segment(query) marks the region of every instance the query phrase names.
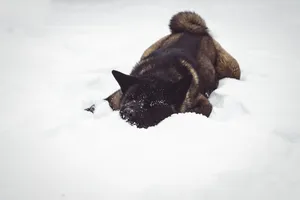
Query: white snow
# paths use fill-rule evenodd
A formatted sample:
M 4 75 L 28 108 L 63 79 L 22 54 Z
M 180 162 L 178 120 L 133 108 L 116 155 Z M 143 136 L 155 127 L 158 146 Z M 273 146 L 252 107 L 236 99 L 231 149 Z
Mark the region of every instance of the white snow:
M 300 149 L 299 98 L 300 84 L 298 77 L 300 70 L 299 61 L 300 1 L 240 1 L 236 0 L 222 1 L 126 1 L 66 0 L 40 1 L 2 0 L 0 4 L 0 96 L 0 200 L 43 200 L 66 199 L 74 200 L 159 199 L 254 200 L 300 200 Z M 110 71 L 115 69 L 128 73 L 146 48 L 158 39 L 169 33 L 168 24 L 170 17 L 178 11 L 192 9 L 204 17 L 215 38 L 239 61 L 242 71 L 242 80 L 224 79 L 210 98 L 215 108 L 210 118 L 194 114 L 180 114 L 171 116 L 155 127 L 144 130 L 133 127 L 121 120 L 117 112 L 112 112 L 101 99 L 119 88 Z M 93 103 L 98 104 L 95 116 L 82 110 Z

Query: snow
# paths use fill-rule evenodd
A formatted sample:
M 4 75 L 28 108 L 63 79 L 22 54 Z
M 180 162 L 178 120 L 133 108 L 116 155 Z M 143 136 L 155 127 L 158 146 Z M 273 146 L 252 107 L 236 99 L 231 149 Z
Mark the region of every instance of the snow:
M 65 0 L 45 1 L 30 0 L 26 1 L 6 0 L 0 2 L 0 51 L 1 55 L 0 104 L 0 199 L 6 200 L 103 199 L 194 199 L 295 200 L 300 198 L 300 126 L 298 118 L 300 113 L 299 96 L 300 87 L 298 76 L 300 71 L 298 58 L 300 41 L 298 37 L 300 28 L 299 11 L 300 5 L 299 1 L 260 1 L 256 0 L 245 2 L 235 0 L 225 1 L 148 1 L 69 1 Z M 121 120 L 117 112 L 112 112 L 101 99 L 119 88 L 111 74 L 112 69 L 129 72 L 144 50 L 155 41 L 168 33 L 168 21 L 175 12 L 191 8 L 204 17 L 215 38 L 239 61 L 242 71 L 242 80 L 224 79 L 209 99 L 215 107 L 210 118 L 194 114 L 179 114 L 171 116 L 157 126 L 146 130 L 133 127 Z M 93 103 L 97 104 L 95 116 L 82 110 Z

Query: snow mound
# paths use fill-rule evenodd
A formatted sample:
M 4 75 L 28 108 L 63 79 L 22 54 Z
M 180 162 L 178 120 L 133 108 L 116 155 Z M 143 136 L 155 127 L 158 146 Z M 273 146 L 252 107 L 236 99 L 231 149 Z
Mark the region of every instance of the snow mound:
M 101 199 L 105 200 L 116 199 L 159 199 L 254 200 L 298 200 L 300 196 L 300 127 L 298 120 L 300 112 L 298 92 L 300 88 L 298 83 L 299 65 L 299 41 L 295 39 L 299 34 L 299 1 L 265 2 L 260 1 L 240 2 L 235 0 L 207 2 L 141 1 L 105 1 L 100 3 L 94 0 L 73 2 L 68 0 L 40 1 L 31 0 L 25 4 L 17 1 L 4 1 L 0 14 L 1 67 L 0 92 L 1 97 L 0 134 L 0 199 L 6 200 Z M 168 20 L 176 11 L 193 9 L 203 16 L 217 40 L 239 61 L 242 71 L 242 80 L 223 79 L 218 88 L 209 96 L 214 108 L 210 118 L 190 113 L 173 115 L 154 127 L 146 129 L 138 129 L 122 120 L 117 112 L 113 112 L 102 99 L 119 88 L 111 73 L 112 68 L 128 73 L 143 51 L 156 40 L 169 33 Z M 95 115 L 83 110 L 93 104 L 97 105 Z

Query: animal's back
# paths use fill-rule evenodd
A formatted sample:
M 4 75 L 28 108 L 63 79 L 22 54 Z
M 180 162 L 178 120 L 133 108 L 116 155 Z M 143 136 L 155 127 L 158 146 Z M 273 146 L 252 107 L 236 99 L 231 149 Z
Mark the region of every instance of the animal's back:
M 179 80 L 190 73 L 189 69 L 182 65 L 182 61 L 186 61 L 192 65 L 196 65 L 195 59 L 184 51 L 182 48 L 176 48 L 161 48 L 155 51 L 149 56 L 138 63 L 132 70 L 131 75 L 136 76 L 147 78 L 148 76 L 149 78 L 154 77 L 166 81 L 175 82 Z
M 140 75 L 144 73 L 149 74 L 157 74 L 161 75 L 163 70 L 165 76 L 169 76 L 176 81 L 186 75 L 193 73 L 200 81 L 199 86 L 200 92 L 209 93 L 217 87 L 218 82 L 216 78 L 214 65 L 216 61 L 216 50 L 213 41 L 213 39 L 208 32 L 205 22 L 200 16 L 192 12 L 184 12 L 177 14 L 171 18 L 169 26 L 172 34 L 164 38 L 164 39 L 154 46 L 155 50 L 145 53 L 140 62 L 132 72 L 132 75 Z M 191 65 L 189 65 L 194 69 L 186 69 L 187 66 L 180 64 L 173 63 L 178 62 L 178 58 L 181 58 Z M 176 68 L 177 74 L 177 78 L 175 77 L 176 73 L 172 70 L 166 69 L 171 67 Z M 151 62 L 151 66 L 146 64 Z M 152 63 L 161 63 L 156 65 Z M 173 53 L 173 57 L 169 55 Z M 179 55 L 178 51 L 182 52 Z

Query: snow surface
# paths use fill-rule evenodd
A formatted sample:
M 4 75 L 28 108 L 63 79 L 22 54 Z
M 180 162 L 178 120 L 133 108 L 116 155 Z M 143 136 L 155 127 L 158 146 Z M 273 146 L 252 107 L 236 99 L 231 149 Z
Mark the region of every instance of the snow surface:
M 299 99 L 300 84 L 298 78 L 300 71 L 299 63 L 300 1 L 241 1 L 235 0 L 195 1 L 137 1 L 55 0 L 51 1 L 41 0 L 1 0 L 0 5 L 0 93 L 1 97 L 0 104 L 0 200 L 44 200 L 65 199 L 76 200 L 147 199 L 164 200 L 169 199 L 242 200 L 300 200 L 300 148 Z M 129 72 L 144 50 L 156 40 L 169 33 L 168 24 L 170 17 L 178 11 L 192 9 L 204 17 L 215 38 L 239 61 L 242 71 L 242 81 L 224 79 L 210 98 L 215 108 L 210 118 L 194 114 L 180 114 L 171 116 L 157 126 L 146 130 L 136 129 L 120 119 L 118 112 L 113 112 L 100 100 L 118 88 L 110 72 L 114 69 Z M 93 103 L 98 104 L 95 116 L 82 110 Z

